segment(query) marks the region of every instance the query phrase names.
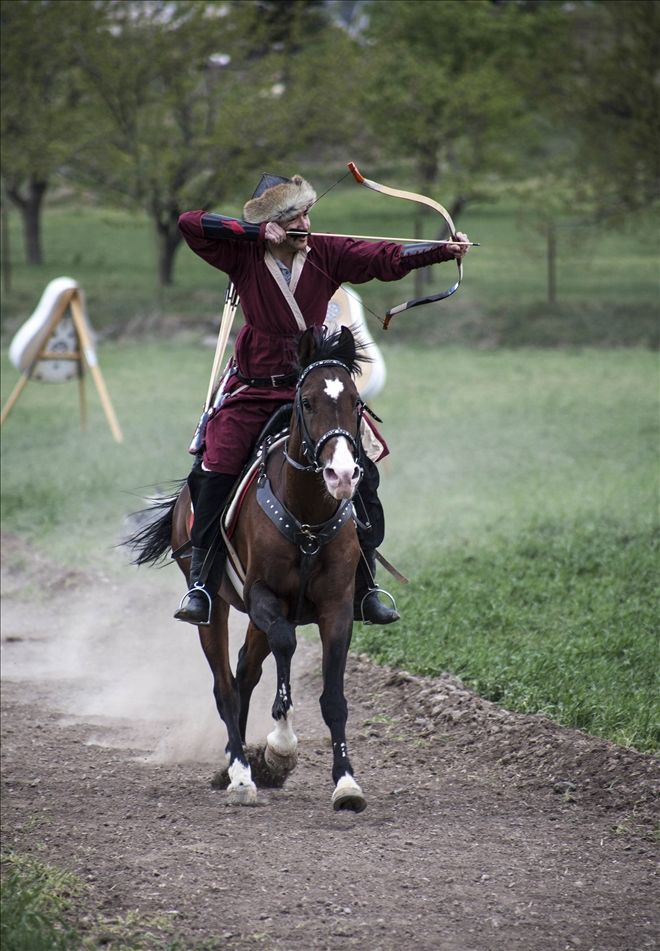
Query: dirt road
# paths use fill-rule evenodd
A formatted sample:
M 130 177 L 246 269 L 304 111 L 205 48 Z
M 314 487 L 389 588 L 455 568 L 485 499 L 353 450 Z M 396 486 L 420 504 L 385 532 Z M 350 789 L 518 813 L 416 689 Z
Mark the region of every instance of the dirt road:
M 135 913 L 149 925 L 141 947 L 161 948 L 178 939 L 178 948 L 291 951 L 356 948 L 368 951 L 565 951 L 643 951 L 660 945 L 653 796 L 660 777 L 658 761 L 536 718 L 513 715 L 478 699 L 449 676 L 427 681 L 374 667 L 364 658 L 351 658 L 347 675 L 351 755 L 369 806 L 361 815 L 332 813 L 329 741 L 318 708 L 320 651 L 317 641 L 301 638 L 294 662 L 295 727 L 300 741 L 300 763 L 282 790 L 260 790 L 257 807 L 230 807 L 211 781 L 222 760 L 224 737 L 213 704 L 208 671 L 194 629 L 171 620 L 173 603 L 183 590 L 175 570 L 127 572 L 121 583 L 92 573 L 69 574 L 41 561 L 12 537 L 4 548 L 2 652 L 3 851 L 14 850 L 77 873 L 89 888 L 76 925 L 114 948 L 111 923 Z M 268 730 L 274 680 L 269 667 L 256 699 L 251 739 L 258 742 Z

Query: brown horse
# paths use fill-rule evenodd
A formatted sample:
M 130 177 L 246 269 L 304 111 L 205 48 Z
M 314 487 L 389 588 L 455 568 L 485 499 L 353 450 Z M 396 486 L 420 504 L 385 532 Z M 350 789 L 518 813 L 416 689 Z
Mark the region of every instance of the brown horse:
M 329 337 L 312 328 L 302 335 L 299 350 L 300 371 L 287 439 L 278 441 L 270 454 L 264 442 L 258 475 L 246 492 L 230 541 L 244 574 L 243 586 L 234 587 L 226 571 L 213 605 L 211 624 L 198 628 L 203 650 L 213 673 L 215 705 L 227 728 L 228 796 L 239 804 L 255 803 L 257 794 L 244 744 L 251 695 L 261 676 L 264 659 L 272 652 L 276 664 L 277 682 L 272 712 L 274 727 L 266 740 L 265 761 L 273 770 L 290 768 L 295 764 L 297 740 L 292 728 L 291 663 L 296 647 L 296 624 L 318 623 L 322 645 L 323 690 L 319 704 L 332 738 L 333 809 L 360 811 L 366 807 L 366 799 L 354 778 L 346 741 L 347 704 L 344 693 L 344 673 L 352 632 L 355 571 L 360 554 L 352 502 L 360 477 L 360 426 L 364 407 L 353 380 L 362 360 L 351 332 L 347 328 Z M 154 563 L 170 547 L 181 569 L 188 574 L 188 559 L 177 554 L 189 540 L 190 496 L 185 486 L 176 497 L 162 502 L 164 513 L 129 541 L 138 553 L 137 563 Z M 229 657 L 228 620 L 230 606 L 248 614 L 249 624 L 234 676 Z

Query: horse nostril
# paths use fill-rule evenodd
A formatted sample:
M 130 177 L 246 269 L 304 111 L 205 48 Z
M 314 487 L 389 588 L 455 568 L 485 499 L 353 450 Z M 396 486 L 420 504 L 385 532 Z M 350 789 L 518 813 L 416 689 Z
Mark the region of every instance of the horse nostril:
M 338 482 L 338 477 L 336 471 L 331 467 L 326 467 L 325 472 L 326 478 L 331 482 Z

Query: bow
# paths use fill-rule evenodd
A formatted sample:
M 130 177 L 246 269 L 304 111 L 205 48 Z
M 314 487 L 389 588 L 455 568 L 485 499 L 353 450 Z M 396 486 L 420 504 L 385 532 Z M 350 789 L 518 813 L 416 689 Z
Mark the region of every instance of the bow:
M 363 176 L 354 162 L 349 162 L 347 167 L 357 182 L 373 190 L 392 197 L 413 201 L 431 208 L 442 216 L 449 228 L 451 237 L 456 236 L 456 227 L 448 211 L 440 204 L 434 200 L 423 195 L 386 186 L 368 179 Z M 392 317 L 414 307 L 446 299 L 457 291 L 462 281 L 463 273 L 462 260 L 457 259 L 458 273 L 458 279 L 449 289 L 434 295 L 409 300 L 389 309 L 386 313 L 382 328 L 386 330 Z

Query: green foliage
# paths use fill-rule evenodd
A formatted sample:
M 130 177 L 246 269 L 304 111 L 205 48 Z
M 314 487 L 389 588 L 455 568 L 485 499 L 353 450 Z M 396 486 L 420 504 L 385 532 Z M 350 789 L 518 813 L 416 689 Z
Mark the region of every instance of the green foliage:
M 84 891 L 83 883 L 74 875 L 24 856 L 9 853 L 2 856 L 3 873 L 0 930 L 2 948 L 6 951 L 67 951 L 76 945 L 78 937 L 67 921 L 67 915 L 74 902 L 82 898 Z
M 573 14 L 582 39 L 574 65 L 574 88 L 580 92 L 566 99 L 564 119 L 575 127 L 579 142 L 577 172 L 579 176 L 587 176 L 598 193 L 598 204 L 604 216 L 619 217 L 632 211 L 658 205 L 660 178 L 660 143 L 656 132 L 660 123 L 660 2 L 656 0 L 629 0 L 624 4 L 607 0 L 591 5 L 577 4 Z
M 18 190 L 27 177 L 45 182 L 86 143 L 87 137 L 81 107 L 81 84 L 79 74 L 71 68 L 77 32 L 85 18 L 87 5 L 64 0 L 56 4 L 34 1 L 32 2 L 3 2 L 0 11 L 2 29 L 0 33 L 2 90 L 1 139 L 2 175 L 9 187 Z
M 2 3 L 2 172 L 7 194 L 22 211 L 33 264 L 39 263 L 40 210 L 44 191 L 63 181 L 79 195 L 89 188 L 103 201 L 140 209 L 150 218 L 158 245 L 152 282 L 170 286 L 179 238 L 175 221 L 182 210 L 238 200 L 262 171 L 325 167 L 347 150 L 373 161 L 396 155 L 415 169 L 410 187 L 427 192 L 440 185 L 447 206 L 495 199 L 504 182 L 534 181 L 524 203 L 543 227 L 551 211 L 560 215 L 580 207 L 590 217 L 655 205 L 659 178 L 657 70 L 659 2 L 493 3 L 482 0 L 403 0 L 351 6 L 313 2 L 133 2 L 7 2 Z M 415 226 L 422 230 L 424 213 L 419 211 Z
M 441 183 L 446 207 L 492 198 L 503 180 L 512 182 L 538 175 L 553 150 L 566 154 L 571 132 L 557 122 L 550 105 L 558 98 L 572 57 L 573 43 L 569 13 L 559 4 L 494 4 L 483 0 L 467 3 L 452 0 L 436 3 L 431 0 L 396 0 L 387 4 L 374 4 L 367 34 L 371 41 L 366 54 L 369 61 L 367 119 L 376 141 L 395 145 L 398 153 L 415 161 L 417 190 L 427 194 Z M 414 108 L 411 108 L 410 90 L 415 89 Z

